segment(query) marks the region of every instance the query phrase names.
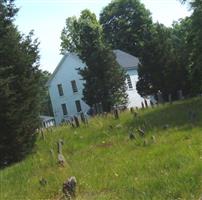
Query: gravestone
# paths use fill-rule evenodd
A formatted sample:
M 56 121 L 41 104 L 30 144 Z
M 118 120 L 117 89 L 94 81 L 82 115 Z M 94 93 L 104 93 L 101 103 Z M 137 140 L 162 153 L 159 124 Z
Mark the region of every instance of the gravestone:
M 114 115 L 115 119 L 119 119 L 119 112 L 117 108 L 115 108 L 114 113 Z
M 184 99 L 182 90 L 178 90 L 177 92 L 178 96 L 179 101 L 180 100 Z
M 153 101 L 151 101 L 150 99 L 150 105 L 153 109 L 154 105 Z
M 81 112 L 80 115 L 81 120 L 85 125 L 86 123 L 86 118 L 83 112 Z
M 153 136 L 152 134 L 151 139 L 154 143 L 156 143 L 156 139 L 154 135 Z
M 80 126 L 78 117 L 74 116 L 74 121 L 77 128 Z
M 144 99 L 144 103 L 146 108 L 148 108 L 148 104 L 146 99 Z
M 130 111 L 133 115 L 134 111 L 134 108 L 132 107 L 130 109 Z
M 144 109 L 144 104 L 145 103 L 141 102 L 142 109 Z
M 145 131 L 143 129 L 139 128 L 138 131 L 138 133 L 141 134 L 139 135 L 143 137 L 145 135 Z
M 66 198 L 70 199 L 75 198 L 76 194 L 76 189 L 77 181 L 75 177 L 70 177 L 68 180 L 63 183 L 63 192 Z
M 138 112 L 136 110 L 133 114 L 133 115 L 135 119 L 138 115 Z
M 57 141 L 58 149 L 58 163 L 59 165 L 64 167 L 65 161 L 65 159 L 62 153 L 62 145 L 64 144 L 63 140 L 59 139 L 58 143 Z
M 160 104 L 164 102 L 162 92 L 159 90 L 157 94 L 158 104 Z

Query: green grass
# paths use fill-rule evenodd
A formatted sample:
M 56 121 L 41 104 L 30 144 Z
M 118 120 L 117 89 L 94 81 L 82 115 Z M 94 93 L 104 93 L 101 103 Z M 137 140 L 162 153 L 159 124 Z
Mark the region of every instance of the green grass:
M 62 184 L 69 176 L 75 176 L 78 182 L 77 195 L 77 200 L 136 200 L 162 200 L 167 199 L 172 200 L 177 199 L 198 200 L 202 195 L 202 99 L 197 98 L 184 101 L 176 102 L 171 105 L 167 104 L 154 109 L 148 109 L 143 111 L 139 111 L 137 119 L 129 112 L 122 113 L 119 120 L 115 120 L 111 115 L 106 118 L 95 118 L 90 121 L 88 127 L 83 126 L 77 129 L 66 126 L 57 127 L 52 132 L 45 132 L 45 141 L 39 134 L 34 154 L 30 155 L 23 161 L 0 171 L 1 184 L 0 199 L 5 200 L 21 200 L 28 199 L 32 200 L 47 199 L 55 200 L 61 198 L 62 194 Z M 57 142 L 60 138 L 64 140 L 63 151 L 66 161 L 65 167 L 58 166 L 57 161 Z M 197 114 L 197 119 L 193 122 L 189 121 L 188 110 L 194 110 Z M 143 138 L 138 135 L 136 129 L 140 127 L 144 127 L 147 135 Z M 136 134 L 136 140 L 129 140 L 128 134 L 131 130 Z M 43 176 L 47 181 L 47 186 L 40 186 L 39 181 Z M 54 149 L 54 156 L 51 155 L 50 149 Z M 168 129 L 163 127 L 168 124 Z

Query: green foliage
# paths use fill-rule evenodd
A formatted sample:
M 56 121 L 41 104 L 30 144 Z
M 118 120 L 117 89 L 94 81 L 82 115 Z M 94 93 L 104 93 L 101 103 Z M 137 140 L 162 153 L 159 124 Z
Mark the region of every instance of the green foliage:
M 125 73 L 118 64 L 113 53 L 107 44 L 104 40 L 103 35 L 103 31 L 101 26 L 97 20 L 95 15 L 88 10 L 83 10 L 78 20 L 74 17 L 67 19 L 66 23 L 66 27 L 63 29 L 61 37 L 62 41 L 61 45 L 62 49 L 61 52 L 63 53 L 67 51 L 76 52 L 79 56 L 85 63 L 87 67 L 79 70 L 79 72 L 85 82 L 84 85 L 83 96 L 84 94 L 84 101 L 91 106 L 96 103 L 100 103 L 101 102 L 105 111 L 109 111 L 113 105 L 118 104 L 125 104 L 127 100 L 125 81 Z
M 17 30 L 12 21 L 17 10 L 12 1 L 0 1 L 1 14 L 0 17 L 0 89 L 0 131 L 0 166 L 6 165 L 19 160 L 27 154 L 31 149 L 35 140 L 35 135 L 34 133 L 38 125 L 39 107 L 38 95 L 39 89 L 38 81 L 39 82 L 38 64 L 39 59 L 38 52 L 38 44 L 37 40 L 32 40 L 33 32 L 26 36 L 21 35 Z
M 152 21 L 150 13 L 139 0 L 114 0 L 107 6 L 103 10 L 100 15 L 100 23 L 102 24 L 105 35 L 106 41 L 111 44 L 114 49 L 120 49 L 138 57 L 143 54 L 143 48 L 144 40 L 150 38 L 150 30 L 152 26 Z
M 184 199 L 191 200 L 200 199 L 202 194 L 202 187 L 201 183 L 202 179 L 202 151 L 201 151 L 202 139 L 201 134 L 202 114 L 198 111 L 202 109 L 202 100 L 200 98 L 179 102 L 175 102 L 171 105 L 166 104 L 157 108 L 139 111 L 137 119 L 128 112 L 122 113 L 118 122 L 110 115 L 106 118 L 97 117 L 90 120 L 88 127 L 84 126 L 77 129 L 73 129 L 67 126 L 54 127 L 53 132 L 44 132 L 45 140 L 39 135 L 36 147 L 36 153 L 29 156 L 23 161 L 0 171 L 1 175 L 1 198 L 9 200 L 18 199 L 61 199 L 62 193 L 62 184 L 68 177 L 73 176 L 77 177 L 78 182 L 76 194 L 76 199 L 88 200 L 101 199 L 99 200 L 120 199 L 118 200 L 163 199 L 167 200 L 174 199 Z M 57 163 L 57 142 L 60 138 L 64 141 L 63 152 L 66 162 L 65 167 L 59 167 Z M 145 130 L 146 134 L 144 139 L 137 134 L 136 129 L 146 123 L 147 122 Z M 189 110 L 194 110 L 197 114 L 196 122 L 190 122 L 188 114 Z M 136 135 L 136 139 L 130 141 L 129 134 L 131 130 Z M 43 178 L 46 180 L 47 184 L 43 186 L 38 182 Z M 167 124 L 169 125 L 167 129 L 162 128 Z M 54 153 L 50 153 L 51 148 Z
M 150 40 L 145 41 L 144 46 L 145 52 L 140 58 L 140 64 L 138 69 L 139 79 L 137 85 L 137 89 L 140 94 L 144 96 L 155 94 L 160 90 L 167 99 L 169 94 L 173 94 L 172 95 L 174 99 L 177 95 L 177 91 L 181 89 L 186 95 L 189 91 L 188 79 L 189 77 L 188 68 L 186 68 L 187 61 L 188 55 L 186 50 L 184 49 L 185 45 L 182 35 L 183 34 L 186 35 L 185 26 L 179 25 L 175 25 L 175 29 L 168 28 L 161 24 L 153 24 L 152 35 Z M 182 29 L 184 31 L 182 34 Z
M 46 84 L 49 79 L 51 75 L 48 71 L 40 71 L 40 103 L 41 101 L 40 106 L 40 114 L 42 115 L 53 116 L 53 113 L 51 103 L 50 97 L 48 92 L 48 88 L 47 88 Z
M 192 23 L 191 24 L 190 39 L 192 40 L 190 44 L 190 62 L 191 74 L 192 88 L 192 92 L 194 95 L 200 93 L 202 93 L 202 58 L 201 54 L 202 50 L 202 20 L 201 22 L 202 16 L 202 1 L 200 0 L 193 0 L 191 4 L 193 10 L 193 14 L 191 16 Z

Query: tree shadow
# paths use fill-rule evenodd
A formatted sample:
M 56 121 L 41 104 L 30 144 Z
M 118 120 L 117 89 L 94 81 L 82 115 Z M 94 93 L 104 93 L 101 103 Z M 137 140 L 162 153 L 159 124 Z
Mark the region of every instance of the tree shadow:
M 150 108 L 146 110 L 142 110 L 138 115 L 139 116 L 132 118 L 134 119 L 129 121 L 125 124 L 129 127 L 136 128 L 143 128 L 149 131 L 155 129 L 160 129 L 158 128 L 167 129 L 172 128 L 185 129 L 193 127 L 201 127 L 202 125 L 202 99 L 200 98 L 192 98 L 194 99 L 185 100 L 181 101 L 173 102 L 173 104 L 167 104 L 161 105 L 157 107 L 154 109 Z

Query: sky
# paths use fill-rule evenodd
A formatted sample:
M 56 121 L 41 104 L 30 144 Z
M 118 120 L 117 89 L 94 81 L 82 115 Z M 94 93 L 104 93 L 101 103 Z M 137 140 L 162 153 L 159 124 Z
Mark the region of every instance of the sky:
M 16 17 L 15 23 L 20 31 L 25 34 L 29 34 L 30 30 L 34 30 L 35 36 L 39 40 L 40 44 L 40 54 L 41 58 L 40 61 L 42 70 L 46 70 L 50 72 L 53 72 L 62 57 L 60 54 L 60 36 L 61 32 L 65 25 L 65 21 L 67 17 L 74 16 L 79 16 L 80 12 L 84 9 L 88 8 L 93 12 L 99 17 L 99 14 L 102 10 L 112 0 L 16 0 L 16 6 L 20 9 Z M 188 8 L 184 5 L 180 4 L 179 0 L 141 0 L 145 7 L 150 10 L 154 22 L 159 21 L 167 26 L 171 26 L 172 22 L 190 15 Z

